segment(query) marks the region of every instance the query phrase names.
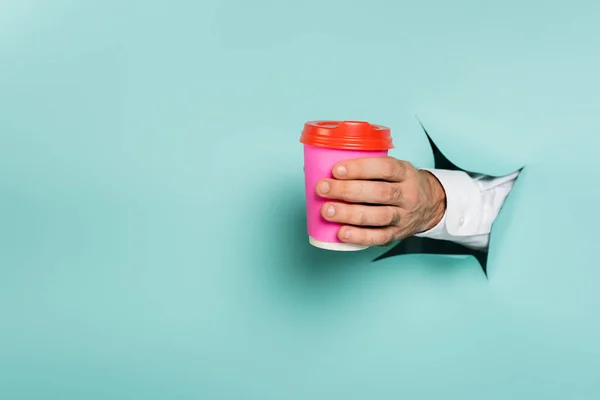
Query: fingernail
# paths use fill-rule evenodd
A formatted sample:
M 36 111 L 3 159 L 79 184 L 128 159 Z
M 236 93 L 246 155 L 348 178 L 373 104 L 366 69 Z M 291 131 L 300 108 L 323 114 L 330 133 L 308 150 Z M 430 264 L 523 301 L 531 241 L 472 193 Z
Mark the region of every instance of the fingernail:
M 321 192 L 324 193 L 328 193 L 330 189 L 330 186 L 328 182 L 323 182 L 320 187 L 321 187 Z
M 346 175 L 347 171 L 346 167 L 342 166 L 338 166 L 336 170 L 336 174 L 339 176 L 343 176 Z
M 327 211 L 326 213 L 328 217 L 333 217 L 335 213 L 335 209 L 332 205 L 328 206 Z
M 351 231 L 350 229 L 346 229 L 343 233 L 343 238 L 347 240 L 348 239 L 349 239 L 351 235 Z

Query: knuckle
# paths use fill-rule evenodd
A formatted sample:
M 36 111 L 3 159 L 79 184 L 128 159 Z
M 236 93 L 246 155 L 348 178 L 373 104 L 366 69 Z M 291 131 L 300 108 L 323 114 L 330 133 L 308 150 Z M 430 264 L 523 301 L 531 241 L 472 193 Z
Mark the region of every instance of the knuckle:
M 364 183 L 361 181 L 357 181 L 359 182 L 354 182 L 354 184 L 352 186 L 352 192 L 353 196 L 357 197 L 362 195 L 365 192 L 364 187 Z
M 396 170 L 397 170 L 400 175 L 404 175 L 407 169 L 407 162 L 403 160 L 396 160 L 395 165 Z
M 344 214 L 346 215 L 345 222 L 352 225 L 358 226 L 367 224 L 367 216 L 364 210 L 360 206 L 350 205 L 351 206 L 346 206 L 348 211 Z
M 369 223 L 369 219 L 367 214 L 364 209 L 360 209 L 356 211 L 355 221 L 360 225 L 368 225 Z
M 391 202 L 395 202 L 399 201 L 402 197 L 402 191 L 398 185 L 390 184 L 389 184 L 387 189 L 386 192 L 386 196 L 385 200 L 387 200 Z
M 397 160 L 398 166 L 404 171 L 406 171 L 410 170 L 414 168 L 411 162 L 404 160 Z
M 417 170 L 415 168 L 411 162 L 402 160 L 400 161 L 399 162 L 399 167 L 401 171 L 401 175 L 404 179 L 405 180 L 410 180 L 415 178 Z

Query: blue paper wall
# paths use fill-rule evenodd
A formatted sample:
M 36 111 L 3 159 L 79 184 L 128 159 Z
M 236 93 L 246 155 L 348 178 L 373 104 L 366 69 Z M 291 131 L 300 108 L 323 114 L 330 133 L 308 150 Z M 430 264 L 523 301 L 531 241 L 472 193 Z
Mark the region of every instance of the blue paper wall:
M 600 64 L 598 2 L 416 2 L 374 0 L 356 5 L 338 1 L 75 1 L 7 0 L 0 7 L 0 393 L 2 399 L 339 399 L 596 398 L 600 395 L 599 262 L 595 248 L 600 190 L 598 179 Z M 444 153 L 462 168 L 501 175 L 526 166 L 494 227 L 487 279 L 473 258 L 410 255 L 371 262 L 384 248 L 348 254 L 321 251 L 309 246 L 305 231 L 301 145 L 297 142 L 303 122 L 312 119 L 362 119 L 391 126 L 397 146 L 391 154 L 425 168 L 433 165 L 432 153 L 414 115 L 418 115 Z

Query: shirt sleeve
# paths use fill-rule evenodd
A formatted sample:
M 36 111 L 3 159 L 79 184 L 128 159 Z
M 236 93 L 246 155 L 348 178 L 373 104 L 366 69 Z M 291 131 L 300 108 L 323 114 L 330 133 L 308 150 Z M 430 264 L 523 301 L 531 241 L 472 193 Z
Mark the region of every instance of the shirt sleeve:
M 438 179 L 446 193 L 446 212 L 438 224 L 430 230 L 416 234 L 416 236 L 455 242 L 474 249 L 487 250 L 492 225 L 519 175 L 520 171 L 501 177 L 494 177 L 478 174 L 470 174 L 463 171 L 432 169 L 426 169 Z

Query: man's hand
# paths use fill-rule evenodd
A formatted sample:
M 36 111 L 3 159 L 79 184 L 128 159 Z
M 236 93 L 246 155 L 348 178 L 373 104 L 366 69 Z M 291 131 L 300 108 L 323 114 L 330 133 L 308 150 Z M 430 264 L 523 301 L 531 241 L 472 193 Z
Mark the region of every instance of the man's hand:
M 446 201 L 444 189 L 436 178 L 429 172 L 416 169 L 408 162 L 389 157 L 371 157 L 348 160 L 337 163 L 333 168 L 334 179 L 324 179 L 318 182 L 316 192 L 320 197 L 332 199 L 322 207 L 321 214 L 327 220 L 343 224 L 338 233 L 339 239 L 343 242 L 369 246 L 389 244 L 393 242 L 433 228 L 440 221 L 444 214 Z

